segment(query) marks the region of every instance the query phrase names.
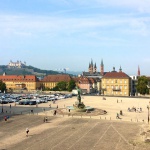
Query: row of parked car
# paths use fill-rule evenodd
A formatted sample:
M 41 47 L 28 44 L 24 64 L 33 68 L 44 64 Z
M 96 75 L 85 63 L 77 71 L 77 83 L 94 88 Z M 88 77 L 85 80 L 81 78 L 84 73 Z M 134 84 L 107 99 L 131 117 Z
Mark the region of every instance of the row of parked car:
M 62 99 L 71 98 L 72 96 L 72 94 L 60 94 L 46 95 L 30 94 L 25 95 L 27 94 L 20 95 L 16 94 L 3 94 L 1 95 L 0 96 L 0 104 L 15 103 L 21 105 L 34 105 L 42 103 L 47 103 L 49 101 L 53 101 Z

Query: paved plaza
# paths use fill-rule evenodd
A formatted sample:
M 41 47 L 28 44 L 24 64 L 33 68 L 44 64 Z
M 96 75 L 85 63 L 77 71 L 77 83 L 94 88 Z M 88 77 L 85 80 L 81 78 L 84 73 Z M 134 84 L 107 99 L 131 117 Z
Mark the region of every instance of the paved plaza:
M 115 98 L 107 97 L 106 100 L 102 100 L 102 97 L 88 96 L 90 97 L 82 97 L 82 101 L 86 104 L 98 109 L 105 109 L 108 113 L 105 115 L 97 116 L 93 115 L 89 116 L 83 115 L 84 116 L 59 115 L 53 116 L 53 109 L 57 109 L 56 108 L 58 104 L 58 109 L 64 109 L 68 114 L 69 112 L 64 107 L 71 105 L 75 102 L 76 98 L 69 99 L 57 101 L 55 105 L 51 102 L 44 104 L 39 105 L 38 109 L 38 113 L 31 114 L 29 113 L 31 108 L 30 106 L 12 106 L 14 114 L 10 114 L 9 112 L 0 114 L 0 150 L 62 150 L 100 150 L 100 149 L 107 150 L 134 150 L 132 149 L 141 150 L 146 150 L 150 149 L 150 144 L 143 142 L 146 137 L 143 133 L 149 130 L 149 127 L 147 123 L 147 109 L 146 107 L 149 103 L 149 99 L 141 99 L 121 98 Z M 128 112 L 127 108 L 132 106 L 137 107 L 142 107 L 142 112 Z M 121 119 L 116 119 L 116 114 L 121 108 L 124 114 Z M 4 121 L 3 116 L 8 115 L 11 117 L 6 121 Z M 46 115 L 48 118 L 48 122 L 44 124 L 43 119 Z M 25 133 L 26 128 L 29 128 L 29 135 L 27 138 Z M 5 105 L 5 110 L 10 110 L 9 105 Z M 27 112 L 21 114 L 22 107 L 25 107 L 23 112 Z M 49 103 L 51 103 L 51 108 L 49 108 Z M 45 108 L 45 112 L 43 112 L 43 108 Z M 117 104 L 117 99 L 119 101 Z M 17 112 L 15 115 L 15 110 Z M 35 107 L 35 111 L 37 111 Z

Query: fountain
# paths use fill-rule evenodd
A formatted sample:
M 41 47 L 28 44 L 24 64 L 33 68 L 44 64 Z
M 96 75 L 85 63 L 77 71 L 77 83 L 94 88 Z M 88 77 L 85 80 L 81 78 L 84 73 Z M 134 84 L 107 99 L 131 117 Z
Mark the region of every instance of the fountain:
M 76 103 L 72 105 L 74 106 L 67 106 L 68 109 L 73 110 L 77 112 L 80 112 L 91 111 L 95 109 L 89 106 L 85 106 L 83 102 L 81 102 L 81 91 L 77 86 L 76 88 L 78 93 L 77 96 L 77 100 L 79 101 L 74 102 Z

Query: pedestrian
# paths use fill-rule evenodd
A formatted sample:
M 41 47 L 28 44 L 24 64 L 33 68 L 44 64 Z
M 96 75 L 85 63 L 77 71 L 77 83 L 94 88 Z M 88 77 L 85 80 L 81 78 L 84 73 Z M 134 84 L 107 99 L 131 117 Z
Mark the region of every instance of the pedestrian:
M 70 108 L 69 111 L 70 113 Z
M 31 114 L 33 114 L 33 110 L 31 110 Z
M 26 136 L 28 137 L 29 130 L 30 129 L 26 128 Z
M 49 104 L 49 108 L 51 108 L 51 104 Z
M 140 112 L 142 112 L 142 108 L 140 106 Z
M 55 110 L 54 109 L 54 114 L 52 115 L 56 115 L 57 111 Z
M 45 122 L 49 121 L 48 120 L 47 116 L 46 118 L 45 116 Z
M 44 116 L 43 122 L 45 122 L 45 118 Z
M 7 121 L 7 117 L 5 116 L 4 115 L 4 120 Z
M 11 108 L 11 103 L 10 105 L 10 110 Z
M 57 108 L 58 110 L 58 106 L 57 104 Z
M 120 113 L 117 113 L 116 118 L 116 119 L 120 119 L 119 114 Z
M 121 109 L 120 111 L 120 115 L 123 115 L 123 113 Z

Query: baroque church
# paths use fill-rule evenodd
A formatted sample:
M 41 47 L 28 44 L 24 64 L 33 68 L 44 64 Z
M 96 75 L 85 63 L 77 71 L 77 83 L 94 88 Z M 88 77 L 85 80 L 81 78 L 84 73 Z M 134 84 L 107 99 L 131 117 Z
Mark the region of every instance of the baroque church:
M 88 72 L 83 72 L 83 74 L 81 75 L 88 77 L 98 78 L 102 78 L 106 73 L 105 71 L 104 73 L 104 64 L 102 59 L 101 61 L 100 68 L 100 72 L 98 72 L 96 63 L 93 63 L 93 61 L 91 58 L 91 62 L 89 64 Z

